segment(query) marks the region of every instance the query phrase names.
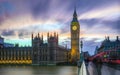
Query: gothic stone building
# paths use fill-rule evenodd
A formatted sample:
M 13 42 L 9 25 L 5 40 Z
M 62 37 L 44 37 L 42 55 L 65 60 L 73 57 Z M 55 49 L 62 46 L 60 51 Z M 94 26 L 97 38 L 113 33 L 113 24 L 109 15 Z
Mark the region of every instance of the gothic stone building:
M 32 57 L 32 64 L 36 65 L 37 64 L 42 65 L 46 65 L 47 64 L 48 65 L 60 63 L 67 62 L 68 56 L 68 50 L 66 48 L 62 47 L 61 48 L 58 44 L 58 34 L 54 33 L 54 35 L 47 33 L 47 43 L 44 43 L 43 40 L 43 34 L 41 37 L 39 34 L 35 37 L 34 38 L 32 33 L 32 54 L 33 52 Z
M 0 64 L 31 64 L 32 63 L 31 58 L 31 50 L 32 52 L 31 47 L 22 47 L 14 46 L 16 47 L 11 47 L 1 48 L 0 51 Z
M 77 63 L 77 62 L 80 58 L 80 54 L 79 47 L 80 49 L 79 44 L 79 39 L 80 29 L 80 25 L 78 20 L 77 17 L 76 9 L 75 8 L 73 15 L 73 19 L 70 26 L 71 36 L 71 52 L 70 50 L 71 54 L 70 62 L 73 63 Z
M 54 35 L 49 35 L 49 32 L 47 35 L 47 43 L 44 43 L 43 38 L 43 34 L 41 37 L 38 33 L 38 35 L 34 37 L 32 33 L 32 47 L 20 47 L 17 45 L 14 47 L 4 47 L 2 48 L 1 46 L 0 51 L 0 64 L 25 64 L 40 65 L 48 65 L 60 63 L 68 62 L 68 53 L 69 51 L 65 48 L 58 45 L 58 34 L 54 33 Z
M 116 37 L 116 41 L 115 39 L 114 41 L 109 39 L 109 36 L 105 38 L 105 39 L 100 46 L 100 47 L 97 46 L 95 51 L 95 55 L 99 54 L 99 56 L 101 52 L 101 55 L 104 51 L 106 53 L 100 57 L 102 58 L 112 60 L 117 60 L 118 59 L 119 61 L 120 57 L 120 43 L 119 36 Z

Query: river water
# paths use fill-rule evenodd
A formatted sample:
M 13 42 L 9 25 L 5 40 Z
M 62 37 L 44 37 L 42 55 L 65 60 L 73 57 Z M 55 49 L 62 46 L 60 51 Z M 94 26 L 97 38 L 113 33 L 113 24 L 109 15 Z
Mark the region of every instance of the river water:
M 78 71 L 79 73 L 78 68 L 77 66 L 5 66 L 1 65 L 0 68 L 0 75 L 78 75 Z M 117 70 L 113 68 L 111 68 L 108 66 L 102 65 L 101 70 L 100 68 L 100 72 L 97 71 L 97 68 L 94 63 L 90 62 L 89 62 L 87 67 L 88 75 L 120 75 L 120 70 Z
M 78 69 L 77 67 L 73 66 L 0 66 L 0 75 L 77 75 Z

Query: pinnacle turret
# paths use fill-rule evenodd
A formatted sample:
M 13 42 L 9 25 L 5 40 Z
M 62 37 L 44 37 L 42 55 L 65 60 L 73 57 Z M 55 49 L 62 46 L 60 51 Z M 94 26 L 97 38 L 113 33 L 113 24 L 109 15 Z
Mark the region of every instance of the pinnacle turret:
M 77 18 L 76 7 L 74 9 L 73 18 L 72 22 L 78 22 Z

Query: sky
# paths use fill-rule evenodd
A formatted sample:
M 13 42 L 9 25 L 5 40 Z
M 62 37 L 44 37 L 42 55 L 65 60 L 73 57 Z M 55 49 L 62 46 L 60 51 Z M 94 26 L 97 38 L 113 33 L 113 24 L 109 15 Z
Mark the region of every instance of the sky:
M 27 46 L 31 45 L 31 33 L 37 34 L 39 31 L 39 33 L 44 35 L 44 39 L 46 42 L 46 36 L 47 32 L 53 33 L 54 32 L 58 32 L 59 36 L 59 44 L 65 46 L 67 43 L 68 48 L 70 48 L 70 26 L 73 16 L 74 9 L 75 5 L 76 7 L 78 18 L 80 25 L 80 39 L 84 40 L 83 41 L 83 51 L 89 51 L 90 55 L 94 54 L 95 47 L 98 45 L 99 47 L 101 43 L 104 40 L 105 36 L 110 36 L 111 41 L 116 39 L 116 36 L 120 36 L 120 0 L 0 0 L 0 35 L 5 38 L 5 42 L 12 43 L 14 44 L 19 42 L 20 46 Z

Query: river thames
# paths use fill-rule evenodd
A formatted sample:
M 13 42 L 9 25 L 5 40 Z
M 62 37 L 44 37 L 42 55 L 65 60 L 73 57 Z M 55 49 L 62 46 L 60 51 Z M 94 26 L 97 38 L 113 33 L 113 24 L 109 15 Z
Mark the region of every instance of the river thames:
M 0 75 L 77 75 L 78 71 L 78 68 L 74 66 L 0 66 Z
M 9 66 L 1 65 L 0 68 L 0 75 L 78 75 L 78 74 L 80 70 L 80 67 L 79 70 L 77 66 Z M 98 73 L 97 68 L 94 63 L 90 62 L 89 61 L 88 66 L 86 66 L 88 74 L 89 75 L 118 75 L 120 74 L 120 70 L 113 68 L 110 67 L 105 65 L 101 65 L 101 68 L 99 72 Z

